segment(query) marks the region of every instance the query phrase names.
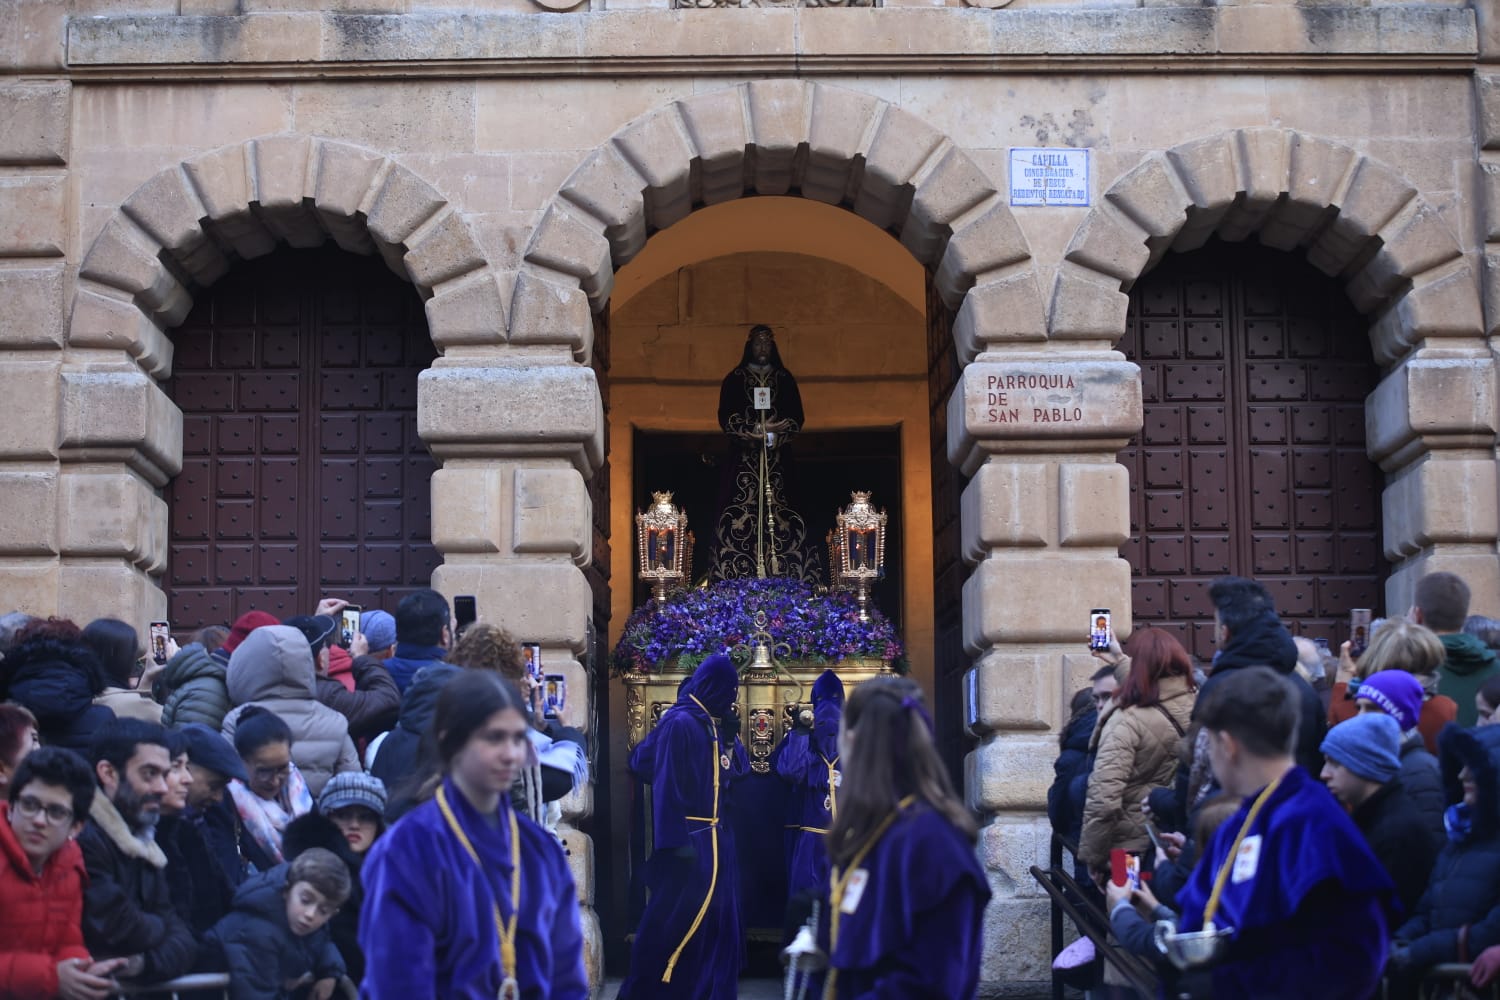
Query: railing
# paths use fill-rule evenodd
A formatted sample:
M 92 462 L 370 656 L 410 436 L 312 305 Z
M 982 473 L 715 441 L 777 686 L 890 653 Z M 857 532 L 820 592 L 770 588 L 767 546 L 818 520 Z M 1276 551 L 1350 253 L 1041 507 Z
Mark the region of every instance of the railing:
M 229 974 L 221 973 L 207 973 L 183 976 L 164 982 L 152 984 L 121 984 L 113 996 L 118 997 L 126 997 L 150 994 L 169 994 L 172 1000 L 178 1000 L 181 995 L 187 993 L 199 993 L 203 991 L 217 991 L 220 997 L 226 997 L 230 982 Z

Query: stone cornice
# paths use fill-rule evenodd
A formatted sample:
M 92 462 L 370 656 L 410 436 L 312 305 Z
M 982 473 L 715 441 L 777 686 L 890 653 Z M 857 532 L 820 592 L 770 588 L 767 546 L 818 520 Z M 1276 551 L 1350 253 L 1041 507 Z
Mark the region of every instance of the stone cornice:
M 235 16 L 107 16 L 72 19 L 67 26 L 67 74 L 77 80 L 273 79 L 368 77 L 452 77 L 787 73 L 1139 72 L 1144 71 L 1370 72 L 1471 71 L 1479 48 L 1474 13 L 1469 7 L 1338 7 L 1255 6 L 989 10 L 969 8 L 638 10 L 559 14 L 421 13 L 390 15 L 275 13 Z

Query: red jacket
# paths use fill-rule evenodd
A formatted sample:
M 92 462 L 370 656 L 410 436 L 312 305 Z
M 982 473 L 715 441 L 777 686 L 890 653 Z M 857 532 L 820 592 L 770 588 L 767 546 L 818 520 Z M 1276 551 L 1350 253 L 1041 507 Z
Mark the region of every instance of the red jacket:
M 70 958 L 90 959 L 89 951 L 84 946 L 81 925 L 86 874 L 82 854 L 76 842 L 70 839 L 48 860 L 41 875 L 37 876 L 10 826 L 8 803 L 0 803 L 0 996 L 22 1000 L 41 1000 L 58 996 L 57 963 Z

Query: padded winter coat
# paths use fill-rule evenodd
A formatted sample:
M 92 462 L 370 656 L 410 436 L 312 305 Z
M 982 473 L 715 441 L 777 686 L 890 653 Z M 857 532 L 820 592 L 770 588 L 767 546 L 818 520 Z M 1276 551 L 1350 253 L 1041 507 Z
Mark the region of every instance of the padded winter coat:
M 30 640 L 15 647 L 0 663 L 0 700 L 13 700 L 30 710 L 37 717 L 39 737 L 44 745 L 64 747 L 88 756 L 94 733 L 100 725 L 115 718 L 110 708 L 94 704 L 93 699 L 104 690 L 107 682 L 101 665 L 92 650 L 80 643 L 70 644 L 48 638 Z
M 1094 739 L 1097 749 L 1093 770 L 1089 778 L 1078 858 L 1095 870 L 1106 868 L 1112 848 L 1141 853 L 1151 845 L 1139 804 L 1152 789 L 1172 784 L 1177 771 L 1179 742 L 1189 726 L 1196 697 L 1186 677 L 1167 677 L 1159 683 L 1159 707 L 1134 706 L 1122 709 L 1117 703 L 1106 710 Z
M 88 875 L 83 918 L 84 938 L 96 959 L 144 954 L 143 981 L 162 981 L 190 972 L 198 949 L 193 934 L 174 906 L 165 869 L 166 855 L 154 841 L 143 841 L 133 835 L 116 809 L 102 792 L 95 795 L 89 821 L 78 838 Z
M 380 662 L 368 657 L 361 657 L 352 661 L 350 672 L 354 686 L 353 691 L 334 676 L 318 676 L 316 690 L 318 700 L 347 718 L 351 738 L 357 740 L 370 738 L 388 730 L 396 724 L 401 706 L 401 692 Z
M 422 737 L 432 723 L 438 697 L 444 685 L 463 669 L 453 665 L 439 663 L 422 669 L 412 679 L 403 696 L 398 722 L 382 742 L 369 770 L 384 782 L 388 789 L 397 789 L 412 775 L 417 766 Z M 400 811 L 393 796 L 387 815 L 392 821 Z
M 157 696 L 163 700 L 161 723 L 170 729 L 191 723 L 200 723 L 216 730 L 220 728 L 225 716 L 233 706 L 227 690 L 225 665 L 209 655 L 198 642 L 182 648 L 166 666 L 156 686 Z
M 224 735 L 232 741 L 239 715 L 248 704 L 258 704 L 282 717 L 294 735 L 291 755 L 315 798 L 333 774 L 361 768 L 350 734 L 346 717 L 316 700 L 315 666 L 310 646 L 300 630 L 287 626 L 264 626 L 253 631 L 233 652 L 226 677 L 227 691 L 237 707 L 226 715 L 221 726 Z
M 1441 839 L 1445 837 L 1443 818 L 1448 803 L 1438 759 L 1426 749 L 1423 737 L 1419 731 L 1412 731 L 1404 735 L 1400 750 L 1400 766 L 1399 779 L 1410 801 L 1434 835 Z
M 1083 805 L 1086 795 L 1077 793 L 1077 786 L 1082 785 L 1086 789 L 1087 778 L 1092 766 L 1090 746 L 1098 720 L 1097 711 L 1090 709 L 1069 721 L 1065 729 L 1060 753 L 1054 764 L 1054 781 L 1048 792 L 1048 816 L 1055 833 L 1069 842 L 1076 844 L 1081 833 Z
M 334 945 L 327 925 L 302 938 L 293 933 L 287 921 L 285 903 L 289 864 L 281 864 L 248 880 L 236 891 L 231 911 L 205 937 L 204 947 L 209 964 L 222 964 L 230 974 L 230 1000 L 278 1000 L 292 995 L 282 988 L 286 982 L 297 980 L 310 971 L 315 980 L 326 978 L 337 979 L 345 974 L 344 962 Z
M 82 854 L 76 842 L 68 839 L 47 861 L 39 877 L 17 839 L 9 821 L 9 804 L 0 803 L 0 996 L 22 1000 L 41 1000 L 58 996 L 57 964 L 66 959 L 90 957 L 81 932 L 84 886 L 86 878 Z
M 1397 779 L 1386 784 L 1352 811 L 1352 818 L 1370 846 L 1371 851 L 1385 868 L 1395 884 L 1403 915 L 1413 914 L 1446 838 L 1432 832 Z
M 1415 914 L 1393 934 L 1396 941 L 1408 949 L 1410 969 L 1421 970 L 1443 962 L 1470 961 L 1486 948 L 1500 943 L 1500 725 L 1468 730 L 1450 726 L 1440 737 L 1441 763 L 1450 801 L 1457 802 L 1463 797 L 1458 775 L 1463 766 L 1469 766 L 1479 789 L 1469 834 L 1459 842 L 1449 842 L 1440 853 Z M 1460 949 L 1460 935 L 1466 937 L 1466 948 Z

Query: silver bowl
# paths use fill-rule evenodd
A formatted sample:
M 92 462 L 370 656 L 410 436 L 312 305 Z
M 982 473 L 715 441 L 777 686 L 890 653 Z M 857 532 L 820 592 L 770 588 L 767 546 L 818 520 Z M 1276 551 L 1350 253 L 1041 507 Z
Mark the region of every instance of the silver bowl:
M 1177 932 L 1171 921 L 1164 920 L 1157 923 L 1154 936 L 1157 947 L 1175 967 L 1181 970 L 1187 970 L 1211 964 L 1221 958 L 1226 951 L 1233 933 L 1232 928 L 1217 928 L 1211 924 L 1197 932 Z

